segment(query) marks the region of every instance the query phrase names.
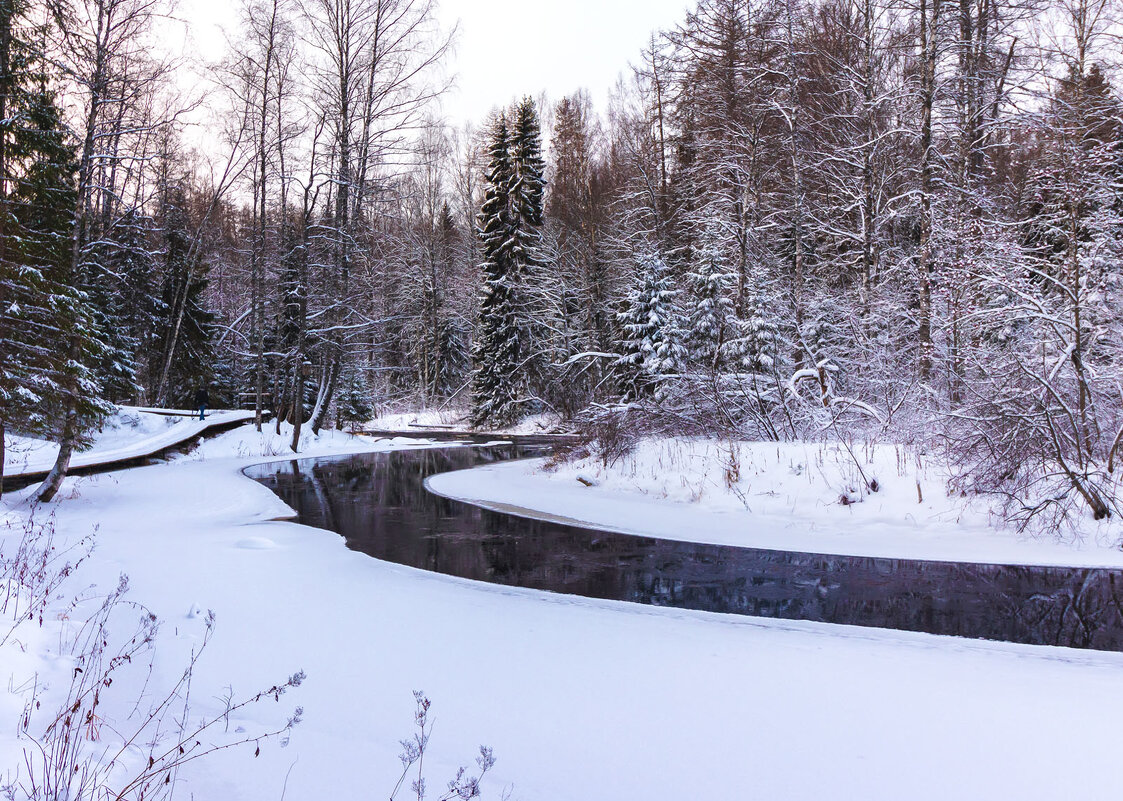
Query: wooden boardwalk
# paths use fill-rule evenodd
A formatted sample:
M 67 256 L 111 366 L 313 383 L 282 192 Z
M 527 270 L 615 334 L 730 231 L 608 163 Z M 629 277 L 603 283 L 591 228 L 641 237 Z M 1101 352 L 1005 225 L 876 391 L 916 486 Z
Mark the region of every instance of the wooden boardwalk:
M 215 410 L 205 420 L 179 426 L 159 435 L 143 439 L 126 446 L 106 451 L 91 450 L 74 455 L 67 476 L 91 475 L 124 468 L 140 466 L 179 450 L 201 438 L 211 437 L 253 421 L 254 411 L 221 411 Z M 5 473 L 2 480 L 3 492 L 22 488 L 43 481 L 51 470 L 51 464 L 39 460 Z M 185 413 L 165 409 L 164 413 L 170 416 L 187 416 Z M 145 412 L 161 413 L 161 410 L 144 409 Z M 53 453 L 50 458 L 53 463 Z

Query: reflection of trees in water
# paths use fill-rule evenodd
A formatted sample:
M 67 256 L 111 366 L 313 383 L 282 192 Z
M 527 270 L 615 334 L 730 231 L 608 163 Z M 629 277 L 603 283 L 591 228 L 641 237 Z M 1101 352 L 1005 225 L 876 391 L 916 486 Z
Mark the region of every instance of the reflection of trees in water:
M 1064 583 L 1051 592 L 1033 592 L 1019 610 L 1019 619 L 1042 641 L 1050 644 L 1122 650 L 1119 630 L 1123 616 L 1117 584 L 1118 572 L 1099 569 L 1086 569 L 1072 572 Z
M 250 472 L 297 510 L 301 521 L 343 533 L 351 547 L 385 560 L 488 582 L 656 605 L 761 616 L 822 621 L 1045 644 L 1123 651 L 1123 572 L 1110 570 L 997 566 L 833 556 L 733 548 L 662 541 L 526 520 L 441 498 L 424 490 L 423 479 L 434 474 L 525 455 L 516 447 L 417 450 L 267 465 Z

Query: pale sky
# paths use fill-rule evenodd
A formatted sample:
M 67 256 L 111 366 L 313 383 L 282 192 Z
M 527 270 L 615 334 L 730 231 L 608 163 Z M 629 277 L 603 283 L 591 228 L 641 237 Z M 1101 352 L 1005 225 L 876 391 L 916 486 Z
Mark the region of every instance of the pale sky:
M 446 67 L 456 75 L 456 87 L 442 102 L 449 123 L 478 122 L 491 110 L 527 93 L 536 96 L 544 90 L 553 102 L 581 87 L 589 90 L 598 111 L 605 112 L 607 96 L 620 74 L 627 72 L 629 62 L 636 62 L 652 31 L 680 22 L 691 0 L 470 0 L 441 0 L 440 13 L 445 29 L 460 21 L 456 48 Z M 208 59 L 218 59 L 224 51 L 223 27 L 231 31 L 237 22 L 235 4 L 229 0 L 180 0 L 177 16 L 188 21 L 195 32 L 187 50 Z M 171 36 L 183 40 L 183 26 L 173 26 Z
M 620 74 L 627 72 L 629 62 L 637 61 L 653 30 L 670 26 L 683 19 L 689 0 L 491 0 L 442 0 L 441 12 L 448 25 L 460 19 L 458 47 L 450 63 L 457 74 L 457 88 L 443 103 L 450 121 L 480 120 L 487 112 L 525 94 L 536 95 L 544 89 L 553 102 L 581 87 L 589 90 L 598 111 L 604 113 L 608 94 Z

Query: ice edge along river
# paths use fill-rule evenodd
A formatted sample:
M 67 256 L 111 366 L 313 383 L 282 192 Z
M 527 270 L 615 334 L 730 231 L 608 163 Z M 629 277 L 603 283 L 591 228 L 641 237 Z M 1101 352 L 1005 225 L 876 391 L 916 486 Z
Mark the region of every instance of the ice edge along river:
M 239 430 L 219 437 L 174 463 L 71 481 L 55 509 L 59 531 L 71 539 L 98 527 L 98 546 L 79 581 L 111 587 L 121 571 L 130 574 L 133 600 L 145 603 L 163 620 L 155 685 L 173 678 L 203 631 L 197 609 L 214 609 L 219 624 L 194 681 L 193 715 L 219 711 L 226 686 L 246 693 L 302 667 L 309 680 L 285 702 L 302 704 L 306 715 L 287 749 L 235 750 L 181 772 L 181 793 L 201 799 L 356 798 L 388 794 L 397 776 L 398 740 L 411 732 L 412 689 L 424 689 L 433 700 L 436 723 L 427 769 L 432 792 L 485 742 L 500 759 L 485 789 L 495 799 L 509 786 L 513 799 L 839 798 L 890 799 L 1109 797 L 1123 778 L 1112 734 L 1123 710 L 1123 655 L 668 610 L 495 587 L 388 564 L 348 550 L 336 534 L 273 519 L 291 513 L 269 490 L 240 475 L 241 468 L 269 459 L 287 459 L 282 436 Z M 405 443 L 372 443 L 336 436 L 308 442 L 302 457 L 403 447 Z M 51 670 L 50 636 L 15 660 L 0 650 L 0 663 L 14 670 Z M 237 723 L 253 731 L 292 713 L 288 703 L 268 703 Z M 18 675 L 0 692 L 0 709 L 9 721 L 20 702 Z M 24 513 L 19 494 L 4 501 L 13 524 Z M 16 754 L 10 726 L 0 734 L 0 754 Z M 133 705 L 121 694 L 121 715 Z

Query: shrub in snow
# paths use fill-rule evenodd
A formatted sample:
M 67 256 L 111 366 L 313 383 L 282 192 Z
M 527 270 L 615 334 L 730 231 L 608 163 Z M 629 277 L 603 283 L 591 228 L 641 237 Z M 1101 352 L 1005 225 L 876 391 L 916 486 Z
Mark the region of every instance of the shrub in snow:
M 16 548 L 0 553 L 0 617 L 8 624 L 0 640 L 0 648 L 32 644 L 41 663 L 34 682 L 23 676 L 6 676 L 11 686 L 24 688 L 24 710 L 11 729 L 19 750 L 4 774 L 6 798 L 22 801 L 91 801 L 173 797 L 179 768 L 216 753 L 240 747 L 253 748 L 256 757 L 263 742 L 278 738 L 283 746 L 303 713 L 299 706 L 281 727 L 249 733 L 242 729 L 231 735 L 223 725 L 231 715 L 267 699 L 275 700 L 304 681 L 303 671 L 239 701 L 228 695 L 223 713 L 195 719 L 189 703 L 194 672 L 214 632 L 214 614 L 207 614 L 202 642 L 173 681 L 162 687 L 154 669 L 158 624 L 156 617 L 141 605 L 127 600 L 128 580 L 122 575 L 115 589 L 95 602 L 84 592 L 68 600 L 61 588 L 93 549 L 89 537 L 69 549 L 56 547 L 52 522 L 42 525 L 29 518 Z
M 390 801 L 395 801 L 407 779 L 411 779 L 410 787 L 411 793 L 418 801 L 422 801 L 426 796 L 426 780 L 423 769 L 424 761 L 432 730 L 432 722 L 429 715 L 431 702 L 422 691 L 414 691 L 415 707 L 414 719 L 416 731 L 410 738 L 401 740 L 402 752 L 398 755 L 402 766 L 402 772 L 390 795 Z M 490 747 L 481 745 L 476 760 L 478 775 L 470 775 L 465 767 L 460 767 L 453 778 L 446 783 L 447 791 L 438 797 L 438 801 L 466 800 L 480 797 L 480 785 L 483 778 L 494 765 L 496 760 Z

